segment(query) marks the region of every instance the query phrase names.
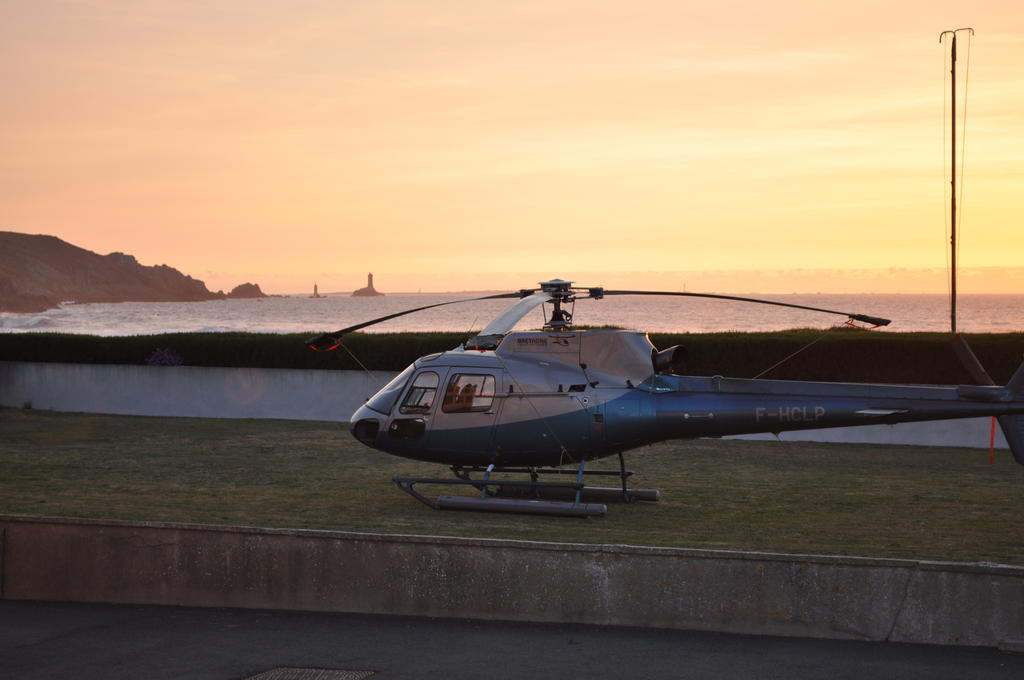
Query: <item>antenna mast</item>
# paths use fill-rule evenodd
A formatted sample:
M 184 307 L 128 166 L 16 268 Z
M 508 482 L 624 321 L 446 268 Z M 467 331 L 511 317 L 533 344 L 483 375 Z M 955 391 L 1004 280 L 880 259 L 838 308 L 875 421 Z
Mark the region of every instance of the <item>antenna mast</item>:
M 951 333 L 956 334 L 957 277 L 957 256 L 956 233 L 957 224 L 956 213 L 956 88 L 957 33 L 961 31 L 969 31 L 970 35 L 974 34 L 974 28 L 959 28 L 954 30 L 943 31 L 939 37 L 940 44 L 947 34 L 952 36 L 951 45 L 951 106 L 950 110 L 951 128 L 951 194 L 950 205 L 951 235 L 950 239 L 951 257 L 951 284 L 950 288 L 951 302 L 950 310 L 951 328 Z

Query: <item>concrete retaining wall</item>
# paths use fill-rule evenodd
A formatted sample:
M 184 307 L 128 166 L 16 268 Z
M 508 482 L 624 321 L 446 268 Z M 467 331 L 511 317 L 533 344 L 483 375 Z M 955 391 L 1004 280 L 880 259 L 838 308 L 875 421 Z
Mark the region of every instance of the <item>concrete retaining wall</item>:
M 30 402 L 33 408 L 70 412 L 187 417 L 260 418 L 335 421 L 346 421 L 359 405 L 393 377 L 395 372 L 386 372 L 183 367 L 165 367 L 15 362 L 0 361 L 0 406 L 19 408 Z M 958 420 L 817 430 L 781 433 L 784 441 L 809 441 L 977 447 L 988 447 L 991 421 L 988 417 Z M 997 430 L 996 447 L 1008 448 L 1002 432 Z M 740 439 L 774 439 L 773 435 L 744 435 Z
M 407 536 L 0 516 L 0 595 L 5 599 L 264 608 L 672 628 L 740 633 L 977 646 L 1017 645 L 1024 637 L 1024 567 L 891 560 Z
M 109 365 L 19 362 L 0 362 L 0 406 L 20 408 L 29 402 L 33 408 L 72 412 L 184 417 L 261 418 L 332 421 L 346 421 L 355 410 L 396 374 L 391 372 L 189 367 L 158 367 L 138 365 Z

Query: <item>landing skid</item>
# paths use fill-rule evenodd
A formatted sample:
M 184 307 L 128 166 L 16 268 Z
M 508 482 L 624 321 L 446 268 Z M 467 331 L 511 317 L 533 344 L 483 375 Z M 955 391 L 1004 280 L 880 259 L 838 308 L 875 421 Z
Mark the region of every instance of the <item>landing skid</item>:
M 480 467 L 451 466 L 455 479 L 397 477 L 393 479 L 398 487 L 431 508 L 582 517 L 606 516 L 607 512 L 606 502 L 660 501 L 660 492 L 655 489 L 628 489 L 628 479 L 633 473 L 625 470 L 624 460 L 620 453 L 620 470 L 586 470 L 581 462 L 572 480 L 564 479 L 574 473 L 557 469 Z M 432 499 L 422 494 L 414 487 L 418 484 L 429 484 L 471 486 L 480 492 L 479 497 L 453 496 L 442 496 Z M 618 476 L 621 480 L 621 487 L 588 487 L 583 482 L 585 475 Z M 492 480 L 493 473 L 529 474 L 531 481 Z M 540 475 L 560 475 L 564 481 L 539 482 Z M 482 473 L 481 478 L 474 478 L 472 473 Z

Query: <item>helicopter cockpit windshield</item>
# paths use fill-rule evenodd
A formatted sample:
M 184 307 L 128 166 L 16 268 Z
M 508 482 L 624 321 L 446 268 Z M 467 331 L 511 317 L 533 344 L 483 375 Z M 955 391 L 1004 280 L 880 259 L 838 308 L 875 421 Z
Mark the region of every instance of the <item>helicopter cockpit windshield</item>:
M 410 365 L 366 402 L 366 406 L 375 411 L 384 415 L 389 415 L 403 388 L 411 375 L 415 369 L 415 365 Z

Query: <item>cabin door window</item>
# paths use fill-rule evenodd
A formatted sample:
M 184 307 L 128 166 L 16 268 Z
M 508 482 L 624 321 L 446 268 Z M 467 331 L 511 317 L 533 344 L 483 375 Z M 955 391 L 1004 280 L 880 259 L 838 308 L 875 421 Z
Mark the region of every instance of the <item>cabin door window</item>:
M 493 375 L 456 374 L 449 381 L 442 404 L 442 408 L 445 413 L 485 412 L 492 409 L 495 389 L 495 379 Z

